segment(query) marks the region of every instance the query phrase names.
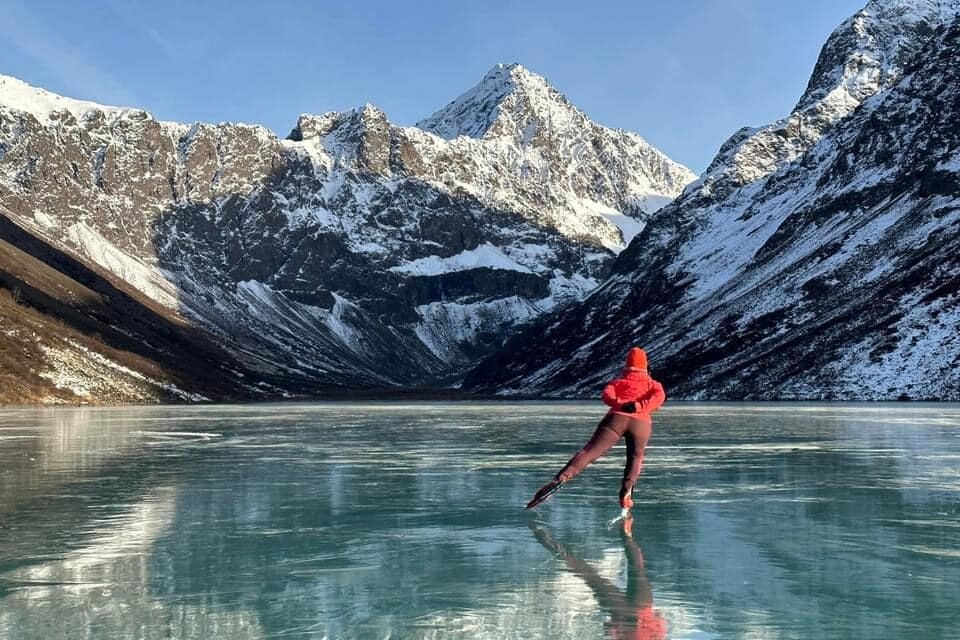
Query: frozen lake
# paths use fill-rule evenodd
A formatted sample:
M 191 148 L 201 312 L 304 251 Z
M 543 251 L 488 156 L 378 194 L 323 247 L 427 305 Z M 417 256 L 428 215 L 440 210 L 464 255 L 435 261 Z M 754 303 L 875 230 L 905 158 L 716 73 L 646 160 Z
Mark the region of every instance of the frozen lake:
M 20 409 L 0 411 L 0 638 L 504 638 L 889 639 L 960 638 L 960 405 L 669 404 L 657 416 L 643 474 L 636 488 L 632 538 L 614 524 L 624 448 L 619 445 L 534 513 L 522 509 L 528 498 L 586 441 L 604 411 L 599 403 L 365 403 L 85 409 Z

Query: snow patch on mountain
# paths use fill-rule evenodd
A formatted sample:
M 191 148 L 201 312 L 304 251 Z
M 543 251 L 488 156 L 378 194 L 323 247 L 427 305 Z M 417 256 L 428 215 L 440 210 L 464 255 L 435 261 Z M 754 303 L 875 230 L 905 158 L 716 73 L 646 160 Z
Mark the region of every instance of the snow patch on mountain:
M 47 369 L 39 372 L 40 376 L 51 381 L 55 387 L 68 390 L 80 398 L 89 399 L 102 395 L 97 392 L 107 386 L 112 393 L 146 402 L 156 402 L 158 396 L 168 396 L 181 401 L 194 402 L 210 401 L 206 396 L 181 389 L 177 385 L 151 378 L 116 362 L 71 340 L 65 340 L 65 347 L 52 347 L 44 345 L 40 346 L 47 358 Z
M 327 326 L 333 331 L 335 335 L 339 336 L 343 343 L 355 351 L 359 351 L 363 346 L 362 339 L 346 320 L 346 314 L 350 312 L 354 312 L 359 308 L 345 298 L 336 294 L 332 294 L 334 298 L 334 304 L 329 312 L 321 314 Z
M 587 277 L 577 273 L 568 276 L 558 270 L 554 270 L 554 274 L 549 284 L 551 296 L 537 301 L 538 305 L 545 310 L 552 310 L 557 306 L 576 300 L 581 299 L 597 287 L 599 283 L 596 279 Z
M 645 226 L 641 220 L 624 214 L 619 211 L 601 203 L 582 198 L 575 201 L 575 207 L 583 219 L 598 218 L 616 226 L 620 232 L 620 241 L 615 242 L 606 239 L 602 242 L 610 251 L 621 252 L 630 242 Z
M 327 228 L 333 228 L 337 226 L 339 221 L 336 215 L 327 209 L 322 207 L 309 207 L 301 206 L 286 211 L 288 229 L 292 229 L 315 226 L 322 229 Z M 286 204 L 286 199 L 280 194 L 276 194 L 277 200 L 282 203 Z
M 413 275 L 434 275 L 478 268 L 486 268 L 516 271 L 524 273 L 533 273 L 530 269 L 511 259 L 498 248 L 487 242 L 474 249 L 467 250 L 455 255 L 444 258 L 435 255 L 422 258 L 389 268 L 389 271 Z
M 909 395 L 924 398 L 936 398 L 942 394 L 941 385 L 955 370 L 956 354 L 960 352 L 960 307 L 939 301 L 931 305 L 924 302 L 922 295 L 918 294 L 902 301 L 907 315 L 898 323 L 899 338 L 892 350 L 879 356 L 875 354 L 875 339 L 870 335 L 845 351 L 842 358 L 827 366 L 825 377 L 834 381 L 831 386 L 844 391 L 857 390 L 857 396 L 871 398 L 890 398 L 909 390 Z M 789 384 L 785 389 L 789 394 L 792 390 Z M 938 372 L 932 377 L 929 372 Z
M 119 249 L 94 229 L 84 223 L 78 222 L 66 228 L 64 236 L 68 241 L 80 254 L 96 263 L 159 303 L 171 309 L 176 309 L 179 303 L 179 299 L 175 284 L 170 281 L 162 270 L 147 264 Z
M 439 302 L 418 306 L 416 310 L 421 319 L 416 328 L 417 335 L 439 359 L 448 360 L 456 357 L 463 344 L 478 344 L 484 335 L 491 337 L 498 334 L 505 318 L 515 323 L 523 323 L 539 315 L 544 311 L 537 304 L 519 296 L 511 296 L 500 299 L 473 303 Z

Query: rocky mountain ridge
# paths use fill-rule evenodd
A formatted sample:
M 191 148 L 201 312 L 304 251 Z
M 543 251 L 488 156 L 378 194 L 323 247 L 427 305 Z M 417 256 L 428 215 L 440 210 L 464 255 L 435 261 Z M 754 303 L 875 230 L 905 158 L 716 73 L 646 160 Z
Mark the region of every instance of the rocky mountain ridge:
M 517 65 L 497 65 L 471 95 L 490 91 L 499 100 L 493 108 L 527 133 L 518 138 L 488 130 L 480 137 L 456 136 L 449 140 L 424 129 L 395 126 L 373 105 L 341 113 L 302 116 L 286 140 L 262 127 L 230 123 L 189 125 L 158 121 L 142 110 L 103 107 L 50 94 L 12 78 L 0 77 L 0 202 L 10 220 L 45 241 L 126 282 L 191 325 L 208 332 L 247 375 L 250 394 L 269 378 L 271 395 L 302 394 L 333 388 L 436 384 L 453 379 L 523 322 L 584 295 L 606 275 L 616 254 L 663 204 L 695 177 L 632 134 L 596 126 L 544 80 Z M 570 121 L 580 130 L 577 138 L 568 137 Z M 565 123 L 567 133 L 558 133 L 551 123 Z
M 611 277 L 583 301 L 532 326 L 466 377 L 466 388 L 507 393 L 591 396 L 603 381 L 617 372 L 627 346 L 642 344 L 650 349 L 654 373 L 679 397 L 747 399 L 960 399 L 960 312 L 958 308 L 960 175 L 958 6 L 953 3 L 874 0 L 835 30 L 826 43 L 804 94 L 789 117 L 766 127 L 741 130 L 725 143 L 704 175 L 658 215 L 617 259 Z

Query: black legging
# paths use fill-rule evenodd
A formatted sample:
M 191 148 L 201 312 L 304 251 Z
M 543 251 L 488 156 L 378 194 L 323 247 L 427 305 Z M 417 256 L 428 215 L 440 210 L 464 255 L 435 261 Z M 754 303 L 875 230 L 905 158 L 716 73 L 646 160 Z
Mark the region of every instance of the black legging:
M 641 471 L 645 447 L 651 434 L 652 424 L 648 419 L 635 418 L 620 414 L 609 413 L 600 423 L 589 441 L 566 465 L 556 476 L 559 480 L 566 482 L 575 477 L 616 443 L 623 436 L 626 440 L 627 454 L 620 495 L 623 496 L 631 492 Z

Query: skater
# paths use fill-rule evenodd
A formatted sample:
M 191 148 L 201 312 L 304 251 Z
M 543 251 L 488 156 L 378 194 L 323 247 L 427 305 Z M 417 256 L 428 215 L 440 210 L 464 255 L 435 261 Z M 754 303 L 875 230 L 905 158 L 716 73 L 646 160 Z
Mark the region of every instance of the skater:
M 605 452 L 622 437 L 626 438 L 627 455 L 621 488 L 619 494 L 621 508 L 628 509 L 633 507 L 632 489 L 641 471 L 645 447 L 650 436 L 652 427 L 651 414 L 664 403 L 665 395 L 662 385 L 647 373 L 647 355 L 643 349 L 635 347 L 629 350 L 623 375 L 611 381 L 603 390 L 602 401 L 612 408 L 601 421 L 591 439 L 548 484 L 544 485 L 527 505 L 528 509 L 533 508 L 550 497 L 565 483 L 571 480 Z

